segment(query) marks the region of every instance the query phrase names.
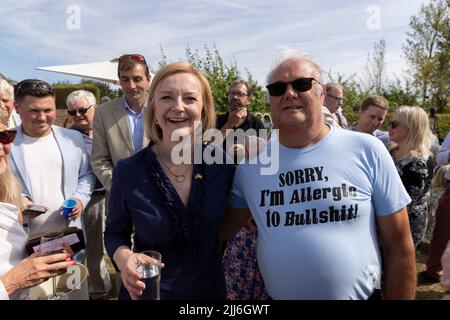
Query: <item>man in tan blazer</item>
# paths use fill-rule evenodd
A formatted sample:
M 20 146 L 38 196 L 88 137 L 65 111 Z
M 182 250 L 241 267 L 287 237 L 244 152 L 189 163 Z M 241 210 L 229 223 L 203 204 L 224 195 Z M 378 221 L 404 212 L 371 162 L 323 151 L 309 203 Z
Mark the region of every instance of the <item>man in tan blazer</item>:
M 93 144 L 91 162 L 91 166 L 94 172 L 107 191 L 109 191 L 111 186 L 112 171 L 119 160 L 130 156 L 147 146 L 148 140 L 145 134 L 143 115 L 150 83 L 150 73 L 144 57 L 137 54 L 127 54 L 119 57 L 118 70 L 118 75 L 123 93 L 122 97 L 98 106 L 94 117 L 93 130 Z

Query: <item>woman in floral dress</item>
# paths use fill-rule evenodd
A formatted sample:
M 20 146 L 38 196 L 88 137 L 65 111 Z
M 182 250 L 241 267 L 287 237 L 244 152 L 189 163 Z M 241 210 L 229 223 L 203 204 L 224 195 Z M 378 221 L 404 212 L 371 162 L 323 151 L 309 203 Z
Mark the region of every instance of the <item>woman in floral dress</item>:
M 397 109 L 390 124 L 389 131 L 390 139 L 397 145 L 390 150 L 399 174 L 404 185 L 412 200 L 408 207 L 408 213 L 412 236 L 416 249 L 424 237 L 427 223 L 428 209 L 428 202 L 430 195 L 430 188 L 433 175 L 433 166 L 432 155 L 430 149 L 430 131 L 429 127 L 428 116 L 424 110 L 418 107 L 403 106 Z

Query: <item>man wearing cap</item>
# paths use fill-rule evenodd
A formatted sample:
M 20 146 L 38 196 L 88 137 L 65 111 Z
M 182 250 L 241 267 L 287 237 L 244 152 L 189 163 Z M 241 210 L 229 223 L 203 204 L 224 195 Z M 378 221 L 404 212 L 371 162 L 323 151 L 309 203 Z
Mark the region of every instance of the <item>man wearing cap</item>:
M 24 205 L 35 204 L 44 206 L 48 208 L 47 212 L 28 220 L 29 235 L 54 229 L 61 229 L 71 225 L 82 229 L 80 218 L 83 211 L 90 199 L 95 179 L 89 165 L 89 156 L 85 148 L 82 135 L 78 132 L 53 125 L 56 115 L 55 95 L 50 85 L 43 81 L 35 79 L 27 79 L 17 84 L 14 91 L 16 112 L 20 115 L 22 123 L 17 129 L 17 135 L 11 147 L 10 166 L 14 173 L 21 183 Z M 61 213 L 61 207 L 65 199 L 74 199 L 77 203 L 67 221 Z
M 150 82 L 150 72 L 144 57 L 138 54 L 127 54 L 120 57 L 118 63 L 118 76 L 123 93 L 123 97 L 102 104 L 96 109 L 93 126 L 93 140 L 91 165 L 94 172 L 107 191 L 109 191 L 111 185 L 112 171 L 119 160 L 130 156 L 147 146 L 149 140 L 144 133 L 144 120 L 143 116 Z

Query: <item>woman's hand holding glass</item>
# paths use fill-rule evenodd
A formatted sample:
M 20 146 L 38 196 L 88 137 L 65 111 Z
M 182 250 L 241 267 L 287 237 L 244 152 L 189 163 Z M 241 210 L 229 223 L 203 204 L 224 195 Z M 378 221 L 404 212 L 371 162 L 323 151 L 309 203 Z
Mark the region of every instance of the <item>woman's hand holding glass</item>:
M 121 272 L 122 281 L 124 286 L 127 290 L 132 300 L 138 300 L 142 294 L 145 289 L 145 284 L 142 280 L 142 276 L 138 269 L 138 265 L 146 263 L 155 264 L 155 263 L 159 264 L 159 261 L 150 257 L 147 255 L 139 253 L 132 253 L 130 250 L 126 255 L 122 257 L 122 263 L 119 267 Z M 164 263 L 160 263 L 161 268 L 164 268 Z
M 66 255 L 66 258 L 69 254 L 65 251 L 67 247 L 63 240 L 64 235 L 62 231 L 48 231 L 42 235 L 40 243 L 40 247 L 39 252 L 41 255 L 50 256 L 55 255 L 61 253 Z M 47 300 L 59 300 L 66 299 L 67 295 L 63 292 L 56 292 L 56 275 L 52 277 L 53 290 L 52 294 L 48 295 Z
M 31 255 L 20 262 L 1 277 L 1 280 L 9 295 L 20 289 L 30 288 L 40 284 L 52 277 L 55 277 L 66 272 L 67 268 L 75 264 L 75 262 L 71 260 L 71 255 L 67 253 L 60 253 L 46 256 L 42 256 L 39 252 Z

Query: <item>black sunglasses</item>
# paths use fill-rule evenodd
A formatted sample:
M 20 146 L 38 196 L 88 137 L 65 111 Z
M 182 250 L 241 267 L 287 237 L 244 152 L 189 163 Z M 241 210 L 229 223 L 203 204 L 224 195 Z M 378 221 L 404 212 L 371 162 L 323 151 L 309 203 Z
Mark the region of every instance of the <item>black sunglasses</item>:
M 36 79 L 28 79 L 20 82 L 15 86 L 14 92 L 15 96 L 25 95 L 34 91 L 39 91 L 46 92 L 50 94 L 54 95 L 54 92 L 51 86 L 51 85 L 44 81 Z
M 394 120 L 395 121 L 391 121 L 389 124 L 390 128 L 395 129 L 399 126 L 399 123 L 398 122 Z
M 76 116 L 77 112 L 81 115 L 85 115 L 91 107 L 95 106 L 93 105 L 91 105 L 87 108 L 81 108 L 73 110 L 67 110 L 67 113 L 71 116 Z
M 126 54 L 119 57 L 119 63 L 132 60 L 133 61 L 145 64 L 147 66 L 146 61 L 143 55 L 137 54 Z
M 273 96 L 281 96 L 286 92 L 288 84 L 291 84 L 294 90 L 298 92 L 304 92 L 309 91 L 312 87 L 312 82 L 313 80 L 320 84 L 320 83 L 317 79 L 313 78 L 299 78 L 289 82 L 283 82 L 281 81 L 270 84 L 266 86 L 267 90 L 268 90 L 270 95 Z
M 12 143 L 16 136 L 17 131 L 15 130 L 6 130 L 4 131 L 0 131 L 0 143 L 3 144 L 8 144 Z

